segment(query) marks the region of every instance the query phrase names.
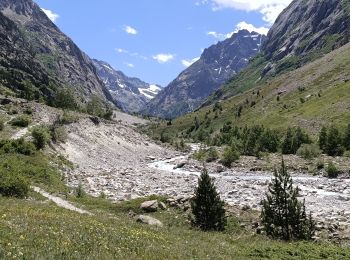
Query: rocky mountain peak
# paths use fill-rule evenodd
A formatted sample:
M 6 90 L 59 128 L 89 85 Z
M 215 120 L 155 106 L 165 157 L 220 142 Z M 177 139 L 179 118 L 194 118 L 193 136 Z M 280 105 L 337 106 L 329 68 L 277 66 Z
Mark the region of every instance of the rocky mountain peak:
M 94 59 L 93 63 L 97 70 L 99 76 L 105 85 L 112 96 L 113 100 L 119 104 L 123 110 L 130 113 L 133 112 L 139 112 L 146 107 L 147 103 L 157 95 L 161 89 L 161 87 L 157 85 L 147 83 L 137 78 L 133 77 L 128 77 L 122 72 L 113 68 L 111 65 L 106 62 Z
M 146 114 L 169 118 L 179 116 L 192 111 L 199 107 L 204 100 L 214 91 L 231 78 L 247 66 L 249 60 L 259 53 L 265 36 L 245 30 L 241 30 L 225 40 L 217 43 L 204 50 L 199 60 L 185 70 L 172 82 L 153 100 L 150 103 L 145 111 Z

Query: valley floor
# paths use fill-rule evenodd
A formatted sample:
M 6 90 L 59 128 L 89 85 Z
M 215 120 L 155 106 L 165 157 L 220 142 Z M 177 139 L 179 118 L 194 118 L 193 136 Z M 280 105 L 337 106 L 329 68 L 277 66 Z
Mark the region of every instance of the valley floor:
M 264 236 L 256 235 L 251 226 L 257 219 L 260 201 L 267 190 L 267 186 L 272 176 L 272 171 L 262 167 L 265 163 L 252 158 L 242 158 L 241 162 L 231 169 L 224 168 L 215 163 L 205 165 L 214 178 L 222 198 L 230 205 L 229 212 L 234 212 L 234 216 L 230 218 L 228 230 L 224 233 L 206 233 L 191 229 L 188 220 L 188 212 L 172 208 L 151 215 L 164 222 L 164 228 L 149 227 L 136 223 L 130 211 L 140 213 L 139 206 L 146 197 L 152 195 L 178 198 L 191 196 L 196 185 L 198 176 L 203 167 L 200 162 L 191 159 L 191 153 L 182 153 L 157 143 L 137 131 L 135 126 L 147 121 L 117 112 L 113 121 L 98 120 L 82 114 L 79 120 L 65 126 L 68 133 L 68 139 L 65 143 L 48 148 L 47 153 L 61 154 L 75 166 L 65 168 L 67 185 L 75 189 L 80 183 L 86 192 L 94 197 L 77 198 L 71 194 L 49 194 L 37 189 L 43 196 L 33 192 L 28 200 L 20 200 L 0 198 L 0 258 L 16 258 L 24 256 L 28 259 L 48 258 L 53 259 L 109 259 L 118 257 L 124 259 L 256 259 L 318 259 L 322 258 L 337 259 L 345 259 L 350 257 L 350 250 L 332 243 L 340 238 L 343 245 L 347 243 L 350 212 L 350 179 L 330 180 L 322 177 L 312 176 L 301 170 L 295 170 L 294 181 L 300 188 L 308 206 L 318 221 L 318 235 L 323 242 L 286 243 L 268 240 Z M 32 126 L 40 123 L 51 124 L 61 112 L 36 104 L 29 104 L 33 109 L 33 122 L 26 130 L 9 128 L 4 132 L 10 137 L 26 136 Z M 65 209 L 46 200 L 59 200 L 61 196 Z M 199 149 L 198 145 L 192 144 L 192 150 Z M 99 198 L 102 193 L 110 200 Z M 324 244 L 330 238 L 333 242 Z M 74 210 L 66 209 L 73 206 Z M 286 161 L 294 159 L 287 157 Z

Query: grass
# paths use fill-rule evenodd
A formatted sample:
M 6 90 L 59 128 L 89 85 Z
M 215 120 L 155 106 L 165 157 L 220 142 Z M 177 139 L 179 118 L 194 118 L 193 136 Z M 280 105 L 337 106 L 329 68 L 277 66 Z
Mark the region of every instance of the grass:
M 98 210 L 94 216 L 83 215 L 59 208 L 51 203 L 47 203 L 40 200 L 21 200 L 0 198 L 0 258 L 5 259 L 115 259 L 252 259 L 342 259 L 350 258 L 350 252 L 348 248 L 328 243 L 301 242 L 289 243 L 270 240 L 263 236 L 256 235 L 241 228 L 237 219 L 230 217 L 228 230 L 222 233 L 210 232 L 202 232 L 191 228 L 184 213 L 176 210 L 165 211 L 152 214 L 164 223 L 164 228 L 157 228 L 139 224 L 127 216 L 124 210 L 126 204 L 134 203 L 134 208 L 140 201 L 129 202 L 115 205 L 105 200 L 101 202 L 96 201 Z M 108 209 L 104 209 L 109 203 L 109 209 L 115 209 L 113 213 Z M 101 203 L 106 205 L 101 207 Z

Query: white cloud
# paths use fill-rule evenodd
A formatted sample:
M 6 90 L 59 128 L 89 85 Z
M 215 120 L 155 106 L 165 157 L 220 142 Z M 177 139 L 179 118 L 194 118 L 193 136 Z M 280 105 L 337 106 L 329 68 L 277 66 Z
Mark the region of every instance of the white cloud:
M 214 31 L 210 31 L 206 33 L 209 36 L 211 36 L 218 40 L 223 40 L 228 38 L 233 34 L 231 33 L 225 34 L 216 32 Z
M 213 10 L 218 10 L 226 8 L 232 8 L 238 10 L 242 10 L 250 12 L 251 11 L 256 11 L 260 12 L 263 16 L 263 20 L 269 24 L 273 24 L 277 17 L 282 11 L 285 8 L 293 1 L 291 0 L 211 0 L 213 6 Z
M 123 29 L 126 33 L 134 35 L 138 34 L 138 31 L 134 28 L 130 26 L 126 25 L 126 27 L 125 25 Z
M 194 63 L 200 59 L 200 57 L 197 57 L 191 60 L 183 60 L 181 61 L 183 65 L 183 66 L 188 67 L 192 65 Z
M 128 53 L 128 51 L 121 48 L 116 48 L 115 50 L 119 53 Z
M 161 63 L 166 63 L 171 61 L 176 57 L 172 54 L 156 54 L 158 55 L 154 55 L 152 58 L 157 61 L 157 62 L 163 64 Z
M 52 11 L 47 9 L 41 8 L 41 9 L 47 16 L 52 22 L 55 22 L 60 16 Z
M 134 68 L 136 66 L 134 64 L 130 63 L 125 63 L 126 66 L 130 68 Z
M 250 32 L 258 32 L 256 33 L 267 35 L 269 28 L 263 27 L 255 27 L 255 26 L 244 21 L 241 22 L 237 24 L 235 32 L 237 32 L 244 29 L 249 31 Z

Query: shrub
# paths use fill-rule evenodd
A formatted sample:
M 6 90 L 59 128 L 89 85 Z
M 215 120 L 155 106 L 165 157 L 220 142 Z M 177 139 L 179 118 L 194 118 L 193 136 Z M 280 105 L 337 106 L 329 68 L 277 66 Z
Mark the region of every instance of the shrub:
M 54 104 L 55 106 L 60 108 L 67 109 L 76 110 L 78 107 L 74 94 L 72 90 L 67 88 L 63 88 L 58 91 L 55 97 Z
M 206 156 L 206 152 L 204 148 L 201 148 L 193 154 L 193 158 L 199 161 L 204 161 Z
M 317 145 L 313 144 L 302 144 L 300 148 L 298 149 L 297 154 L 299 156 L 305 159 L 310 160 L 317 157 L 321 154 L 321 151 Z
M 333 162 L 329 162 L 328 165 L 326 172 L 327 170 L 327 176 L 330 178 L 337 178 L 339 174 L 339 172 L 337 168 L 336 167 Z
M 55 125 L 51 127 L 51 137 L 53 142 L 58 143 L 65 143 L 67 141 L 68 137 L 67 131 L 66 130 L 64 126 L 56 125 Z
M 78 121 L 78 117 L 73 114 L 73 113 L 66 110 L 63 113 L 63 114 L 60 118 L 58 123 L 60 124 L 64 124 L 66 125 L 74 123 Z
M 44 148 L 47 144 L 50 141 L 51 137 L 49 130 L 46 126 L 37 126 L 33 128 L 31 133 L 34 140 L 33 141 L 35 145 L 39 150 Z
M 0 168 L 0 193 L 2 196 L 13 197 L 21 198 L 25 198 L 28 196 L 29 190 L 29 182 L 22 177 L 16 172 L 3 172 Z
M 23 138 L 21 138 L 17 140 L 1 140 L 0 143 L 0 154 L 20 154 L 29 156 L 34 154 L 36 149 L 33 143 L 25 141 Z
M 238 153 L 237 149 L 233 146 L 229 147 L 226 147 L 224 151 L 221 159 L 221 163 L 226 167 L 230 168 L 233 162 L 239 160 L 240 156 L 239 151 Z
M 191 206 L 193 217 L 191 222 L 193 226 L 198 227 L 202 230 L 207 231 L 213 230 L 214 231 L 220 231 L 224 230 L 227 222 L 225 215 L 224 203 L 217 192 L 213 181 L 210 177 L 206 169 L 204 169 L 198 181 L 198 186 L 195 191 L 195 195 L 191 202 Z
M 261 221 L 268 236 L 275 238 L 286 240 L 310 240 L 313 236 L 315 232 L 315 224 L 310 213 L 308 217 L 306 213 L 305 202 L 298 201 L 299 191 L 298 187 L 294 188 L 291 176 L 288 173 L 285 166 L 284 161 L 282 161 L 282 166 L 279 171 L 275 170 L 273 179 L 269 186 L 269 192 L 266 197 L 262 202 L 262 206 Z
M 219 155 L 217 151 L 214 147 L 210 147 L 206 154 L 206 162 L 209 162 L 207 163 L 215 161 L 219 158 Z
M 85 197 L 86 194 L 82 184 L 80 182 L 78 186 L 76 189 L 76 192 L 75 190 L 76 196 L 77 198 L 81 198 Z
M 349 158 L 350 158 L 350 150 L 348 150 L 344 152 L 343 156 Z
M 19 127 L 27 127 L 32 121 L 31 117 L 30 117 L 27 115 L 21 115 L 11 120 L 10 123 L 11 125 Z

